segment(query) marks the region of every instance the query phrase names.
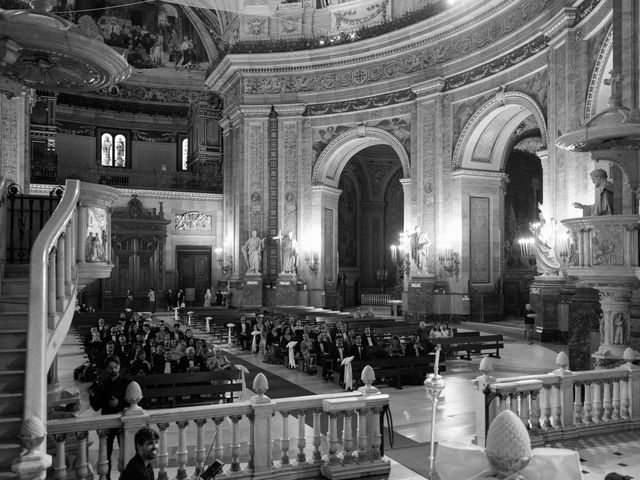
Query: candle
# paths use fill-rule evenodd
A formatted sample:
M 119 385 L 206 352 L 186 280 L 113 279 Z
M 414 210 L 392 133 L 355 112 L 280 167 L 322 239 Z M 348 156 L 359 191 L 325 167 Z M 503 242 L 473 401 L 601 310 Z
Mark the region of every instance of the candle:
M 434 368 L 434 372 L 436 377 L 438 376 L 439 360 L 439 359 L 441 347 L 439 344 L 436 347 L 435 361 Z

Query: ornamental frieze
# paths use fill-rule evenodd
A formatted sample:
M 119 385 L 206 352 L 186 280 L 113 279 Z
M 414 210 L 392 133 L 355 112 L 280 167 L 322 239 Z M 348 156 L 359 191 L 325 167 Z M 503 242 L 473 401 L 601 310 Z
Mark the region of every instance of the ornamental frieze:
M 414 100 L 416 96 L 414 92 L 410 89 L 398 91 L 369 97 L 360 98 L 339 102 L 335 102 L 320 104 L 307 105 L 304 115 L 309 116 L 332 114 L 336 114 L 382 107 Z
M 140 86 L 123 84 L 120 84 L 98 90 L 98 93 L 104 96 L 121 99 L 145 100 L 151 102 L 174 103 L 179 103 L 188 104 L 199 99 L 201 100 L 202 93 L 199 91 L 178 89 L 158 88 Z
M 213 229 L 212 216 L 198 211 L 192 211 L 181 214 L 175 214 L 174 219 L 175 230 L 179 232 L 211 232 Z
M 450 90 L 458 88 L 483 79 L 507 69 L 540 52 L 547 47 L 546 37 L 540 36 L 539 37 L 515 50 L 510 52 L 504 56 L 475 68 L 446 79 L 445 81 L 444 90 Z
M 306 74 L 265 77 L 253 77 L 243 79 L 243 94 L 279 94 L 337 89 L 390 80 L 465 56 L 475 51 L 487 46 L 512 33 L 535 18 L 550 4 L 552 0 L 527 0 L 516 5 L 509 11 L 488 21 L 472 31 L 443 41 L 427 48 L 418 49 L 389 61 L 358 67 L 352 71 L 344 70 L 324 73 L 314 72 Z
M 374 4 L 367 7 L 364 15 L 357 16 L 361 9 L 352 8 L 348 10 L 334 12 L 334 16 L 336 21 L 336 30 L 342 30 L 343 26 L 347 29 L 352 29 L 361 27 L 366 24 L 373 21 L 382 22 L 387 22 L 387 11 L 389 3 L 389 0 L 383 0 L 378 4 Z

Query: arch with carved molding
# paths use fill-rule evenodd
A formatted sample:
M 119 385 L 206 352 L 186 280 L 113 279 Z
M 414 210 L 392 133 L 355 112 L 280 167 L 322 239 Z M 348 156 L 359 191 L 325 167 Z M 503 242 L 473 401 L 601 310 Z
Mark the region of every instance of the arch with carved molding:
M 409 156 L 401 142 L 394 136 L 385 130 L 375 127 L 358 126 L 337 136 L 329 143 L 321 153 L 313 168 L 312 179 L 312 184 L 316 185 L 321 184 L 337 188 L 342 170 L 355 154 L 367 147 L 378 145 L 388 145 L 395 151 L 402 165 L 403 178 L 409 178 L 411 170 Z
M 452 158 L 452 165 L 454 169 L 477 169 L 496 171 L 502 171 L 508 153 L 507 148 L 511 135 L 526 118 L 533 117 L 540 131 L 540 135 L 544 143 L 548 145 L 548 139 L 546 121 L 542 110 L 536 101 L 530 96 L 521 92 L 506 92 L 502 89 L 497 91 L 495 96 L 478 108 L 466 123 L 456 143 Z M 489 155 L 484 158 L 477 158 L 478 149 L 484 145 L 490 146 Z
M 611 25 L 600 49 L 590 78 L 585 105 L 585 120 L 589 118 L 605 107 L 608 101 L 610 91 L 610 87 L 604 84 L 605 75 L 609 73 L 613 68 L 613 27 Z

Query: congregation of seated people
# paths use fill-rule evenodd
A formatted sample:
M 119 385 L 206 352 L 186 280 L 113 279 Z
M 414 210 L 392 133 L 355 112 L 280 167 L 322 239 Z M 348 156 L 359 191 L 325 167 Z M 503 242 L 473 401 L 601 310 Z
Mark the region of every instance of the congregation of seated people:
M 266 363 L 282 364 L 290 368 L 301 368 L 305 373 L 316 374 L 319 369 L 324 379 L 329 380 L 338 372 L 338 383 L 344 385 L 344 367 L 341 362 L 346 358 L 352 357 L 356 360 L 411 356 L 424 356 L 434 350 L 433 339 L 425 324 L 415 332 L 402 339 L 398 336 L 393 336 L 388 342 L 374 333 L 369 327 L 365 327 L 361 332 L 349 327 L 348 323 L 340 321 L 333 325 L 315 322 L 303 324 L 301 319 L 276 317 L 264 312 L 257 314 L 253 317 L 241 316 L 236 332 L 241 350 L 255 353 Z M 293 365 L 290 360 L 291 354 L 295 360 Z M 442 327 L 438 323 L 437 332 Z
M 103 318 L 98 319 L 97 325 L 91 328 L 89 333 L 85 336 L 83 344 L 90 363 L 98 372 L 105 368 L 105 360 L 112 355 L 117 356 L 126 375 L 131 377 L 139 375 L 206 371 L 230 369 L 232 365 L 219 347 L 210 345 L 203 339 L 194 337 L 193 332 L 190 328 L 183 329 L 182 323 L 167 324 L 162 320 L 156 320 L 153 314 L 149 319 L 135 313 L 128 318 L 124 312 L 116 325 L 108 326 Z

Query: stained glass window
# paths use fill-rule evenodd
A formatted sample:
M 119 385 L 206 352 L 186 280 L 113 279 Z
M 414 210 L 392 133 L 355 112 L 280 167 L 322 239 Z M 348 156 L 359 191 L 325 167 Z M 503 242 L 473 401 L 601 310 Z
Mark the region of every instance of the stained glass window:
M 113 139 L 112 135 L 108 133 L 104 133 L 101 137 L 101 162 L 102 166 L 113 166 Z
M 124 135 L 118 134 L 115 138 L 115 162 L 114 166 L 119 167 L 127 167 L 126 150 L 126 139 Z
M 188 170 L 188 138 L 187 140 L 186 138 L 182 140 L 181 151 L 181 170 L 186 171 Z

